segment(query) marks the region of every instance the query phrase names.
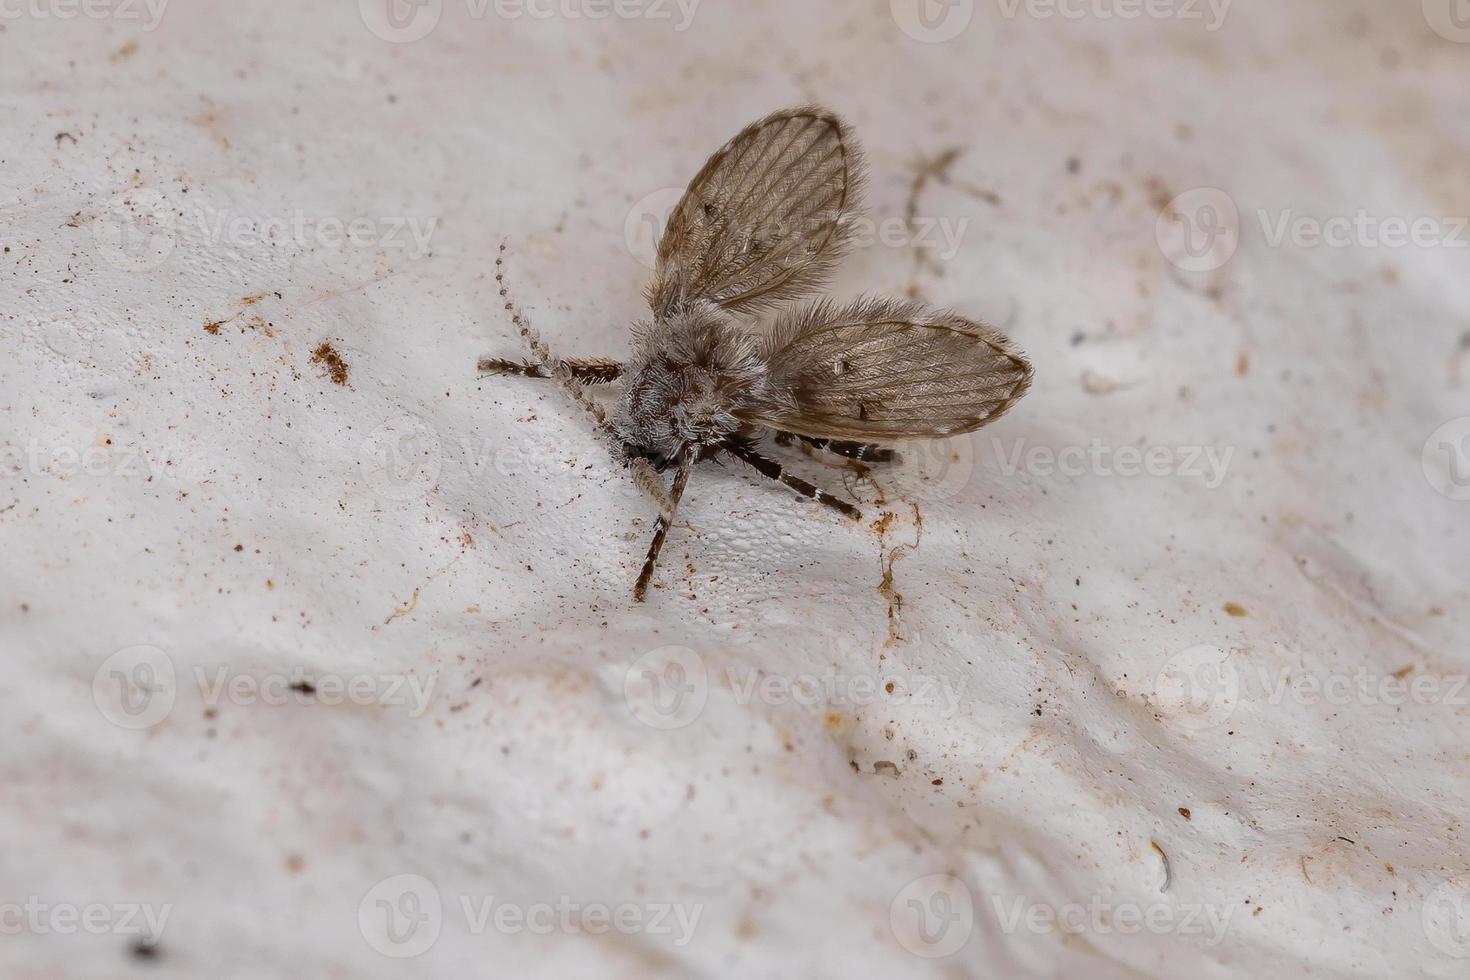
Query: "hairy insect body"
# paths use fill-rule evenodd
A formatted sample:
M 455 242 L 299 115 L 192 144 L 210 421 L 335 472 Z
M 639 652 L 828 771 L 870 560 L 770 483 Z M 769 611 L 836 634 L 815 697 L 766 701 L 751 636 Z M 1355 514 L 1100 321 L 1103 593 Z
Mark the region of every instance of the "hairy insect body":
M 752 403 L 770 399 L 770 373 L 755 338 L 711 303 L 700 301 L 675 312 L 672 317 L 637 331 L 628 383 L 613 425 L 631 456 L 647 458 L 662 469 L 686 449 L 697 456 L 742 432 L 747 426 L 738 415 Z
M 912 301 L 865 298 L 841 305 L 822 300 L 793 309 L 789 304 L 816 290 L 850 242 L 864 182 L 863 156 L 855 138 L 841 118 L 821 107 L 803 106 L 773 114 L 743 130 L 707 160 L 668 219 L 648 293 L 653 322 L 634 329 L 634 356 L 627 365 L 601 358 L 556 360 L 509 294 L 504 282 L 504 242 L 495 267 L 499 293 L 535 363 L 484 358 L 480 370 L 554 379 L 587 414 L 660 514 L 634 596 L 641 602 L 695 462 L 725 456 L 850 519 L 860 518 L 858 507 L 786 471 L 757 448 L 764 437 L 863 462 L 890 462 L 897 457 L 891 446 L 911 438 L 941 438 L 973 431 L 1001 417 L 1028 391 L 1032 374 L 1029 362 L 998 330 L 955 313 Z M 585 387 L 621 381 L 627 385 L 611 416 Z M 671 487 L 658 473 L 676 466 Z M 767 312 L 777 315 L 763 326 L 754 320 Z

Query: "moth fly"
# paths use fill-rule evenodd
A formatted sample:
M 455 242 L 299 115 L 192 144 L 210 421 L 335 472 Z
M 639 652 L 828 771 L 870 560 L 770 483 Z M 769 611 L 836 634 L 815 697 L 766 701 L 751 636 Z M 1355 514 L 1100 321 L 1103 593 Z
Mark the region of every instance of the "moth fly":
M 867 298 L 842 306 L 823 300 L 792 308 L 786 304 L 819 288 L 850 240 L 864 180 L 862 153 L 847 124 L 826 108 L 805 106 L 776 113 L 746 128 L 705 162 L 672 212 L 658 246 L 655 273 L 646 293 L 653 317 L 633 327 L 633 354 L 627 364 L 605 359 L 556 359 L 510 296 L 504 280 L 504 242 L 495 265 L 499 293 L 533 359 L 527 362 L 482 358 L 481 372 L 554 379 L 585 412 L 659 512 L 654 535 L 633 595 L 642 602 L 694 463 L 726 455 L 849 518 L 860 518 L 857 507 L 789 473 L 757 447 L 767 434 L 783 445 L 796 439 L 819 451 L 874 463 L 894 460 L 892 445 L 905 439 L 947 437 L 970 432 L 1002 416 L 1025 394 L 1033 378 L 1030 363 L 1001 333 L 979 322 L 913 301 Z M 620 381 L 625 385 L 611 418 L 585 387 Z M 757 318 L 775 312 L 775 321 L 759 329 Z M 669 488 L 659 474 L 674 469 Z

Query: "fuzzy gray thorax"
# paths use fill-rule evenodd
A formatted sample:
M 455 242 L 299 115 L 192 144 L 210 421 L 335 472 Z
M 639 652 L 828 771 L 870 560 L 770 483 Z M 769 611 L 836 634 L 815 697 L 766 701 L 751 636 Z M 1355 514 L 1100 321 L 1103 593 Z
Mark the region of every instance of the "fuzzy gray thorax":
M 738 433 L 745 426 L 738 416 L 741 408 L 764 397 L 769 369 L 755 338 L 735 324 L 713 303 L 696 302 L 675 311 L 668 318 L 635 329 L 635 348 L 628 381 L 614 426 L 633 455 L 650 457 L 657 463 L 666 463 L 688 448 L 696 451 Z

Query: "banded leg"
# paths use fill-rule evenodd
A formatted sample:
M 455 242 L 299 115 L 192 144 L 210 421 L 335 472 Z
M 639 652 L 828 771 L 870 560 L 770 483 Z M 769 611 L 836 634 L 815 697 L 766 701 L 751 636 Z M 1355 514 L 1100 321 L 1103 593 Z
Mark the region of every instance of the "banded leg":
M 740 442 L 730 441 L 722 444 L 725 449 L 764 476 L 782 483 L 799 494 L 841 512 L 845 516 L 856 520 L 862 517 L 859 509 L 799 478 L 786 473 L 780 464 L 761 455 L 749 446 Z
M 812 448 L 859 461 L 882 463 L 900 461 L 899 454 L 892 449 L 876 445 L 849 441 L 815 438 L 777 430 L 776 435 L 777 444 L 785 446 L 791 444 L 794 439 L 798 439 Z
M 613 382 L 622 376 L 625 367 L 618 361 L 599 358 L 574 358 L 561 361 L 575 379 L 584 384 L 601 384 Z M 488 357 L 479 359 L 478 371 L 489 374 L 504 374 L 545 379 L 551 379 L 551 374 L 538 364 Z
M 634 594 L 634 602 L 643 602 L 670 525 L 670 520 L 661 515 L 656 521 L 654 535 L 645 562 L 635 585 Z M 677 507 L 687 484 L 692 466 L 687 452 L 681 457 L 670 495 L 673 505 Z

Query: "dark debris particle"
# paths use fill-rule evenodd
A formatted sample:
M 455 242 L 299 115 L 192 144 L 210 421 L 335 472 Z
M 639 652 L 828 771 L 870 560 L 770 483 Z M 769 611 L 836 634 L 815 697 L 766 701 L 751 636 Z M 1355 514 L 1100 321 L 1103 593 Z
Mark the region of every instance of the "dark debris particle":
M 329 341 L 323 341 L 313 352 L 311 356 L 311 362 L 325 368 L 328 378 L 335 384 L 344 386 L 348 383 L 349 369 L 347 364 Z
M 1178 810 L 1179 814 L 1187 820 L 1191 820 L 1191 812 L 1189 808 L 1183 807 L 1179 807 Z
M 294 683 L 290 686 L 290 690 L 307 695 L 314 695 L 316 691 L 315 685 L 308 681 L 302 680 Z
M 130 949 L 130 954 L 134 960 L 155 961 L 162 957 L 161 945 L 156 941 L 140 938 L 134 942 Z

